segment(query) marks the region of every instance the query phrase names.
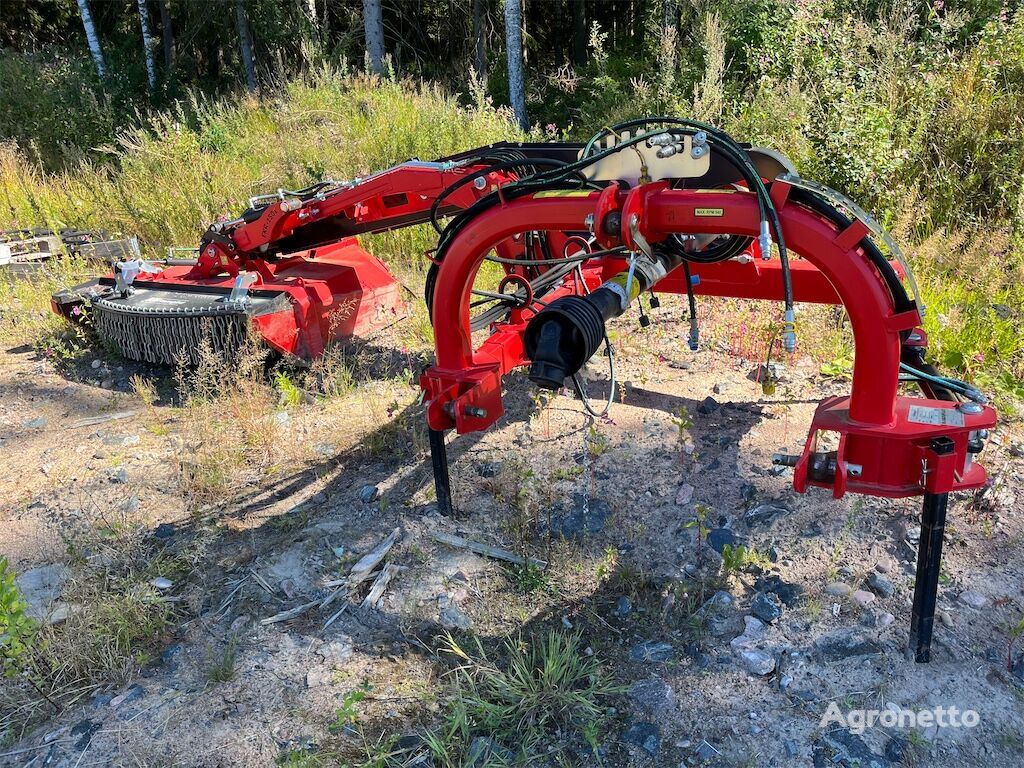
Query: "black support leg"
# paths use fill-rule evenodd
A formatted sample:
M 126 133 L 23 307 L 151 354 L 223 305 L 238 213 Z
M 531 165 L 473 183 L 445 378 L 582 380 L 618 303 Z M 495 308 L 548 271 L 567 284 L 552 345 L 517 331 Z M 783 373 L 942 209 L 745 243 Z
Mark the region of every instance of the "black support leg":
M 443 430 L 429 429 L 429 442 L 438 508 L 441 515 L 448 516 L 453 515 L 453 510 L 450 481 L 447 453 Z
M 932 635 L 939 578 L 945 521 L 947 513 L 948 493 L 926 493 L 923 500 L 921 526 L 911 626 L 910 645 L 914 649 L 916 663 L 926 663 L 930 661 Z

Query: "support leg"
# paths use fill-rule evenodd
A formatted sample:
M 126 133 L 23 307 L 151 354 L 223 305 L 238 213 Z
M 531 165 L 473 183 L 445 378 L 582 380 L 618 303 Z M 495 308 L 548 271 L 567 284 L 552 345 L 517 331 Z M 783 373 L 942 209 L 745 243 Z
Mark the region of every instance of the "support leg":
M 452 516 L 453 510 L 447 453 L 443 430 L 429 429 L 429 442 L 438 509 L 442 516 Z
M 933 629 L 944 531 L 948 502 L 948 493 L 926 493 L 923 500 L 921 526 L 911 627 L 910 644 L 914 649 L 916 663 L 926 663 L 930 661 L 932 631 Z

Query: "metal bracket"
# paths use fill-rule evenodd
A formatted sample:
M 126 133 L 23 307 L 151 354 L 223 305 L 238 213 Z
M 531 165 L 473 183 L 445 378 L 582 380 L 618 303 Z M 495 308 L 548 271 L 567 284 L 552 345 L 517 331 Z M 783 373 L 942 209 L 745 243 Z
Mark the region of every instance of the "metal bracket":
M 805 179 L 795 173 L 787 172 L 778 176 L 777 180 L 798 188 L 811 192 L 825 199 L 834 205 L 840 206 L 848 210 L 859 221 L 863 223 L 874 236 L 881 240 L 900 265 L 913 294 L 920 316 L 924 317 L 926 308 L 922 301 L 918 287 L 909 264 L 902 251 L 890 234 L 885 230 L 875 218 L 847 196 L 823 184 Z

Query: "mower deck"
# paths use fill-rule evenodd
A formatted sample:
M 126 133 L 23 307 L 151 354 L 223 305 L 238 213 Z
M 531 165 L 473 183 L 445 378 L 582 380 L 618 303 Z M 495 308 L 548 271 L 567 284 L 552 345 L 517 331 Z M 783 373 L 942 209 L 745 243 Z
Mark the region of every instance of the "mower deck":
M 305 250 L 263 265 L 256 282 L 239 301 L 230 299 L 235 277 L 193 279 L 190 266 L 172 266 L 148 279 L 136 279 L 123 295 L 116 290 L 115 278 L 105 277 L 54 295 L 53 309 L 71 319 L 88 312 L 99 337 L 124 357 L 152 363 L 172 365 L 183 359 L 195 365 L 205 350 L 229 358 L 241 348 L 253 330 L 273 349 L 305 363 L 319 356 L 330 342 L 368 335 L 406 314 L 400 286 L 385 265 L 362 249 L 353 237 L 320 248 Z

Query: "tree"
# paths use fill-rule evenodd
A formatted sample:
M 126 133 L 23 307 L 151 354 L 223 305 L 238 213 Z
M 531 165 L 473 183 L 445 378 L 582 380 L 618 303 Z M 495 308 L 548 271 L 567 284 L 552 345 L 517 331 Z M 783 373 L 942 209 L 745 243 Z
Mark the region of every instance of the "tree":
M 106 66 L 103 54 L 89 8 L 88 4 L 88 0 L 77 0 L 80 13 L 85 30 L 86 35 L 90 52 L 94 62 L 98 76 L 102 79 L 106 77 Z
M 505 8 L 506 45 L 509 87 L 509 100 L 517 122 L 522 130 L 529 130 L 529 123 L 525 101 L 525 92 L 523 68 L 523 40 L 521 0 L 505 0 Z
M 173 72 L 176 54 L 172 20 L 167 0 L 158 0 L 158 4 L 160 16 L 162 42 L 163 46 L 165 70 L 168 76 Z
M 588 56 L 587 57 L 588 36 L 584 0 L 572 0 L 573 4 L 573 56 L 574 64 L 578 66 L 582 66 L 586 65 Z
M 383 63 L 384 55 L 384 32 L 380 0 L 363 0 L 363 8 L 366 50 L 370 70 L 378 75 L 382 75 L 384 71 Z
M 256 91 L 256 80 L 252 49 L 252 40 L 247 17 L 244 6 L 243 0 L 235 0 L 236 19 L 238 29 L 240 49 L 245 71 L 247 87 L 251 91 Z
M 148 83 L 151 92 L 155 91 L 156 85 L 156 75 L 154 58 L 153 53 L 153 40 L 150 30 L 150 19 L 147 0 L 138 0 L 137 2 L 140 20 Z
M 663 30 L 678 30 L 678 18 L 676 4 L 676 0 L 664 0 L 663 13 Z
M 487 64 L 486 43 L 486 30 L 485 26 L 486 16 L 486 0 L 473 0 L 472 8 L 473 18 L 474 64 L 474 68 L 477 76 L 482 82 L 486 77 Z

